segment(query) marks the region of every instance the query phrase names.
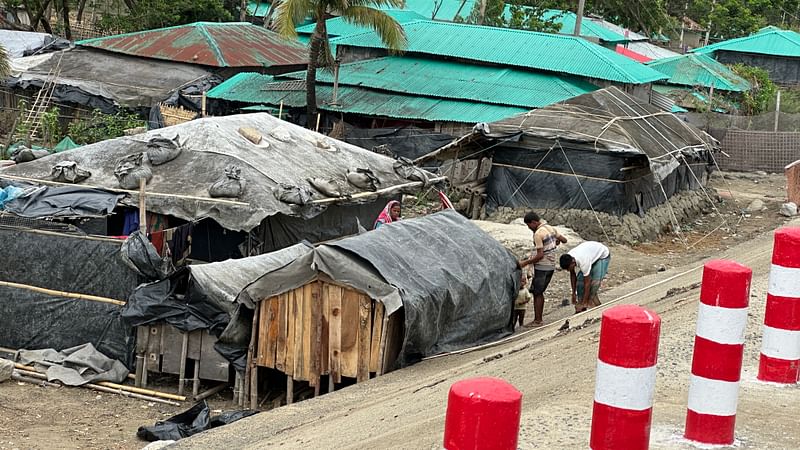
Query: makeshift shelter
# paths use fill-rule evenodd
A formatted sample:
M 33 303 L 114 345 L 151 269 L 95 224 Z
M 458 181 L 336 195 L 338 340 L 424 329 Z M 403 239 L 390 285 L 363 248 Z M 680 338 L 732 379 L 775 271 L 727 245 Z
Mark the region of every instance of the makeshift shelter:
M 3 82 L 15 95 L 35 97 L 37 91 L 47 84 L 53 83 L 52 102 L 82 110 L 98 109 L 107 114 L 114 114 L 121 108 L 146 111 L 158 102 L 179 103 L 181 96 L 198 95 L 221 81 L 210 72 L 200 67 L 175 62 L 146 60 L 129 56 L 111 54 L 89 49 L 73 48 L 63 51 L 14 59 L 11 63 L 12 76 Z M 16 99 L 5 96 L 3 102 L 6 107 L 17 107 Z
M 58 50 L 61 50 L 70 45 L 69 41 L 54 36 L 50 34 L 2 29 L 0 32 L 0 44 L 6 51 L 8 58 L 17 58 L 34 54 L 46 53 Z
M 477 168 L 476 158 L 490 160 L 491 170 L 467 180 L 469 192 L 485 196 L 488 213 L 499 207 L 590 209 L 621 216 L 627 213 L 643 214 L 649 209 L 668 200 L 674 194 L 683 190 L 702 188 L 713 165 L 712 153 L 719 144 L 709 135 L 671 114 L 639 100 L 614 87 L 610 87 L 545 108 L 494 123 L 477 125 L 473 132 L 416 161 L 420 163 L 433 158 L 454 162 L 443 165 L 446 174 L 462 172 L 464 164 L 471 163 Z
M 790 30 L 784 30 L 770 25 L 748 36 L 728 40 L 694 49 L 693 53 L 709 55 L 724 64 L 735 64 L 740 63 L 751 66 L 759 67 L 769 72 L 771 80 L 777 84 L 791 86 L 800 83 L 800 33 Z
M 384 156 L 344 143 L 280 120 L 265 113 L 201 119 L 135 136 L 104 141 L 8 168 L 0 172 L 0 177 L 25 181 L 45 183 L 51 182 L 51 173 L 55 164 L 71 161 L 91 175 L 77 185 L 97 187 L 130 194 L 120 202 L 133 208 L 138 206 L 138 192 L 121 186 L 123 166 L 144 167 L 143 172 L 152 174 L 147 183 L 146 211 L 193 222 L 210 219 L 225 230 L 251 232 L 254 253 L 262 253 L 286 247 L 304 240 L 318 242 L 357 232 L 357 223 L 371 224 L 387 201 L 403 193 L 416 193 L 424 186 L 443 180 Z M 218 182 L 237 189 L 225 197 L 215 197 L 213 185 Z
M 686 54 L 668 58 L 660 59 L 645 63 L 650 67 L 668 76 L 669 79 L 661 81 L 657 84 L 695 87 L 699 86 L 709 89 L 732 92 L 742 92 L 750 90 L 751 86 L 749 82 L 735 73 L 730 68 L 703 54 Z
M 231 334 L 242 336 L 241 329 L 252 323 L 247 367 L 251 407 L 257 407 L 259 368 L 270 368 L 286 375 L 288 404 L 292 402 L 293 382 L 306 381 L 320 393 L 321 376 L 328 376 L 328 393 L 346 378 L 363 381 L 397 367 L 408 365 L 424 357 L 496 340 L 511 332 L 510 317 L 519 284 L 519 274 L 514 256 L 499 243 L 454 210 L 446 210 L 424 217 L 391 223 L 377 230 L 319 246 L 281 267 L 266 273 L 241 291 L 236 300 L 241 304 L 238 324 L 233 322 L 221 337 Z

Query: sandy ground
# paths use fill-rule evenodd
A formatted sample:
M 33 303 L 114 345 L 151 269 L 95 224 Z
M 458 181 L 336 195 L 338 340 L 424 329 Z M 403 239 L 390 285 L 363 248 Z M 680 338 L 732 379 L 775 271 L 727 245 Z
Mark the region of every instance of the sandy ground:
M 569 318 L 572 326 L 568 331 L 557 331 L 559 323 L 521 335 L 517 340 L 487 350 L 425 361 L 417 365 L 326 396 L 274 410 L 180 442 L 175 448 L 236 448 L 257 449 L 270 447 L 299 448 L 441 448 L 447 391 L 454 381 L 475 376 L 501 377 L 514 385 L 524 394 L 519 447 L 525 449 L 571 449 L 587 447 L 594 387 L 594 371 L 598 346 L 600 309 Z M 696 264 L 645 276 L 606 292 L 606 302 L 623 297 L 619 302 L 645 305 L 661 315 L 662 323 L 651 448 L 694 448 L 681 440 L 688 388 L 697 305 L 698 289 L 693 287 L 701 278 L 700 266 Z M 800 387 L 776 387 L 755 381 L 773 235 L 766 233 L 721 255 L 752 267 L 754 272 L 738 414 L 737 447 L 744 449 L 795 449 L 800 447 L 800 431 L 797 427 L 797 418 L 800 413 Z
M 221 442 L 203 436 L 186 442 L 194 448 L 222 448 L 226 439 L 240 439 L 252 434 L 252 440 L 242 441 L 240 445 L 259 449 L 268 442 L 295 448 L 307 441 L 317 447 L 429 448 L 439 446 L 444 413 L 443 400 L 451 381 L 480 373 L 506 378 L 525 392 L 525 414 L 522 431 L 522 448 L 585 448 L 592 394 L 597 324 L 553 339 L 554 332 L 567 317 L 574 326 L 598 313 L 571 318 L 573 309 L 560 304 L 568 295 L 568 282 L 564 272 L 555 276 L 547 295 L 545 320 L 551 327 L 528 332 L 519 340 L 500 348 L 432 360 L 337 393 L 260 415 L 229 432 L 222 429 Z M 10 381 L 0 384 L 0 450 L 71 448 L 94 449 L 138 449 L 147 444 L 134 436 L 138 427 L 162 420 L 191 406 L 189 402 L 180 407 L 151 403 L 83 389 L 45 388 Z M 689 243 L 700 242 L 688 251 L 675 234 L 634 247 L 612 245 L 613 263 L 601 297 L 604 302 L 695 266 L 697 261 L 722 254 L 725 249 L 744 243 L 787 222 L 776 214 L 786 192 L 783 176 L 730 174 L 724 179 L 717 177 L 712 184 L 723 194 L 723 201 L 717 204 L 720 213 L 701 217 L 683 230 Z M 694 322 L 696 290 L 660 301 L 668 289 L 686 289 L 699 280 L 697 273 L 683 276 L 628 300 L 642 303 L 653 302 L 653 308 L 664 313 L 661 368 L 674 371 L 660 375 L 658 405 L 673 404 L 674 408 L 656 408 L 654 437 L 667 441 L 681 429 L 685 404 L 687 372 Z M 793 408 L 794 416 L 800 415 L 798 404 L 780 396 L 787 392 L 798 398 L 797 389 L 765 390 L 776 399 L 763 422 L 741 419 L 740 435 L 749 448 L 769 448 L 756 445 L 748 428 L 772 430 L 777 438 L 784 436 L 774 448 L 800 448 L 800 443 L 786 447 L 799 432 L 788 428 L 784 431 L 766 427 L 767 415 Z M 530 250 L 530 232 L 522 225 L 484 223 L 490 232 L 520 257 Z M 230 390 L 212 398 L 211 407 L 217 411 L 234 409 Z M 769 238 L 764 236 L 737 249 L 742 258 L 752 257 L 752 246 L 769 247 Z M 766 210 L 743 216 L 742 211 L 754 199 L 764 200 Z M 758 343 L 747 346 L 746 370 L 753 370 Z M 754 305 L 763 308 L 764 287 L 754 282 Z M 754 309 L 751 338 L 757 339 L 762 312 Z M 176 381 L 169 379 L 155 385 L 158 389 L 174 392 Z M 672 338 L 683 340 L 667 351 L 667 344 Z M 765 388 L 752 383 L 744 386 L 742 391 Z M 484 359 L 500 355 L 498 359 L 484 363 Z M 743 405 L 750 405 L 743 394 Z

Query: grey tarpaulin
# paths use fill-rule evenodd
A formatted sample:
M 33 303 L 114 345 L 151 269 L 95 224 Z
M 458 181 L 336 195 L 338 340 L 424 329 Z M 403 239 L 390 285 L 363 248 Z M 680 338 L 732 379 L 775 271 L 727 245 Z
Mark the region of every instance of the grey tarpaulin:
M 125 301 L 139 282 L 137 275 L 122 260 L 120 253 L 121 241 L 49 232 L 0 227 L 0 268 L 0 281 L 8 281 L 47 289 L 105 297 Z
M 16 355 L 16 360 L 23 365 L 33 364 L 39 371 L 46 371 L 48 381 L 58 381 L 68 386 L 78 386 L 88 383 L 103 381 L 118 383 L 123 382 L 129 373 L 128 369 L 119 361 L 107 357 L 97 350 L 91 343 L 89 343 L 58 351 L 51 349 L 29 350 L 19 350 Z
M 306 208 L 280 202 L 273 193 L 273 189 L 282 183 L 310 188 L 308 179 L 318 177 L 339 183 L 345 197 L 364 192 L 346 182 L 346 171 L 358 168 L 370 169 L 381 181 L 382 189 L 406 184 L 410 181 L 395 173 L 392 159 L 348 144 L 283 121 L 264 113 L 200 119 L 135 136 L 108 140 L 5 169 L 2 173 L 45 180 L 56 163 L 69 159 L 93 174 L 85 184 L 112 189 L 119 187 L 113 172 L 117 161 L 131 154 L 144 151 L 148 140 L 157 136 L 170 139 L 177 135 L 186 140 L 180 155 L 168 163 L 153 167 L 153 178 L 148 184 L 147 211 L 193 221 L 206 217 L 212 219 L 228 230 L 249 231 L 256 227 L 267 217 L 279 215 L 308 218 L 325 212 L 325 206 Z M 208 198 L 208 189 L 230 164 L 242 167 L 242 176 L 248 181 L 244 195 L 236 199 L 217 200 Z M 238 132 L 243 127 L 254 129 L 262 138 L 260 144 L 254 144 Z M 373 203 L 376 197 L 342 198 L 342 204 Z M 417 193 L 421 187 L 398 188 L 405 193 Z M 123 201 L 135 206 L 135 195 Z M 314 199 L 324 199 L 321 193 Z
M 71 103 L 99 109 L 108 114 L 114 114 L 120 106 L 132 109 L 147 108 L 169 97 L 172 92 L 185 85 L 212 75 L 200 66 L 123 55 L 78 47 L 58 52 L 21 58 L 12 61 L 12 77 L 4 81 L 8 87 L 37 88 L 41 87 L 55 68 L 59 67 L 58 81 L 54 89 L 53 100 L 59 103 Z
M 120 305 L 62 297 L 16 288 L 0 286 L 0 315 L 3 319 L 3 325 L 0 329 L 0 346 L 15 349 L 41 349 L 45 348 L 64 349 L 91 342 L 94 347 L 105 355 L 123 362 L 128 369 L 132 368 L 134 337 L 131 328 L 125 325 L 120 318 Z
M 69 41 L 54 36 L 50 34 L 2 29 L 0 32 L 0 43 L 6 50 L 8 58 L 17 58 L 35 53 L 49 52 L 62 49 L 69 46 Z
M 66 186 L 60 187 L 41 186 L 26 189 L 24 194 L 8 202 L 3 206 L 6 211 L 22 217 L 33 218 L 56 217 L 88 217 L 105 216 L 110 214 L 124 195 L 100 189 Z
M 289 265 L 265 275 L 242 291 L 237 300 L 251 308 L 254 302 L 300 286 L 314 279 L 319 271 L 339 282 L 364 292 L 385 304 L 388 314 L 403 307 L 405 319 L 405 337 L 397 364 L 407 365 L 424 356 L 454 350 L 500 338 L 510 332 L 510 315 L 519 285 L 519 274 L 514 256 L 499 243 L 455 211 L 447 210 L 422 218 L 399 221 L 370 232 L 317 247 L 313 253 L 302 256 Z

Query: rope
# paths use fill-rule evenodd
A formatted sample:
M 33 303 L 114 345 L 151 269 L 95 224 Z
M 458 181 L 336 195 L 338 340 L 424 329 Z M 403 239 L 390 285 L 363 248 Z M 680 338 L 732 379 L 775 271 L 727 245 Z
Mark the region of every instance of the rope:
M 508 204 L 514 197 L 531 176 L 535 173 L 538 168 L 547 157 L 554 148 L 557 143 L 560 146 L 559 140 L 557 138 L 556 141 L 539 161 L 537 164 L 530 172 L 522 182 L 523 183 L 519 184 L 515 190 L 503 205 L 505 208 Z
M 611 240 L 602 224 L 602 223 L 589 198 L 580 181 L 580 179 L 575 172 L 573 167 L 571 163 L 559 141 L 556 141 L 562 153 L 578 183 L 579 186 L 597 221 L 608 243 L 612 241 Z

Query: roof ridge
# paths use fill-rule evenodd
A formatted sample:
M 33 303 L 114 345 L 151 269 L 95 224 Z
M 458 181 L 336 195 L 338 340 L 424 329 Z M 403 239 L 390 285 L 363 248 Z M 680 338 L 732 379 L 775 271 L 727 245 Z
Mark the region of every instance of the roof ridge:
M 605 48 L 592 43 L 583 39 L 579 39 L 582 41 L 581 45 L 588 49 L 596 56 L 603 59 L 607 63 L 620 75 L 625 78 L 627 82 L 631 82 L 636 80 L 632 80 L 628 71 L 623 71 L 621 66 L 617 63 L 611 60 L 608 56 L 603 54 L 603 52 L 597 50 L 598 48 L 603 49 Z M 655 70 L 648 67 L 648 69 L 655 71 Z M 587 48 L 586 44 L 590 44 Z M 643 63 L 642 66 L 647 67 Z
M 85 45 L 98 42 L 138 35 L 145 35 L 147 34 L 183 28 L 198 28 L 202 26 L 209 25 L 219 26 L 222 25 L 246 25 L 255 26 L 249 22 L 209 22 L 199 21 L 191 23 L 151 29 L 147 30 L 143 30 L 112 35 L 86 39 L 75 41 L 75 45 Z
M 212 51 L 217 57 L 221 64 L 220 66 L 223 67 L 229 66 L 223 55 L 221 50 L 217 44 L 215 39 L 208 31 L 204 23 L 199 23 L 196 27 L 205 38 L 208 44 Z

